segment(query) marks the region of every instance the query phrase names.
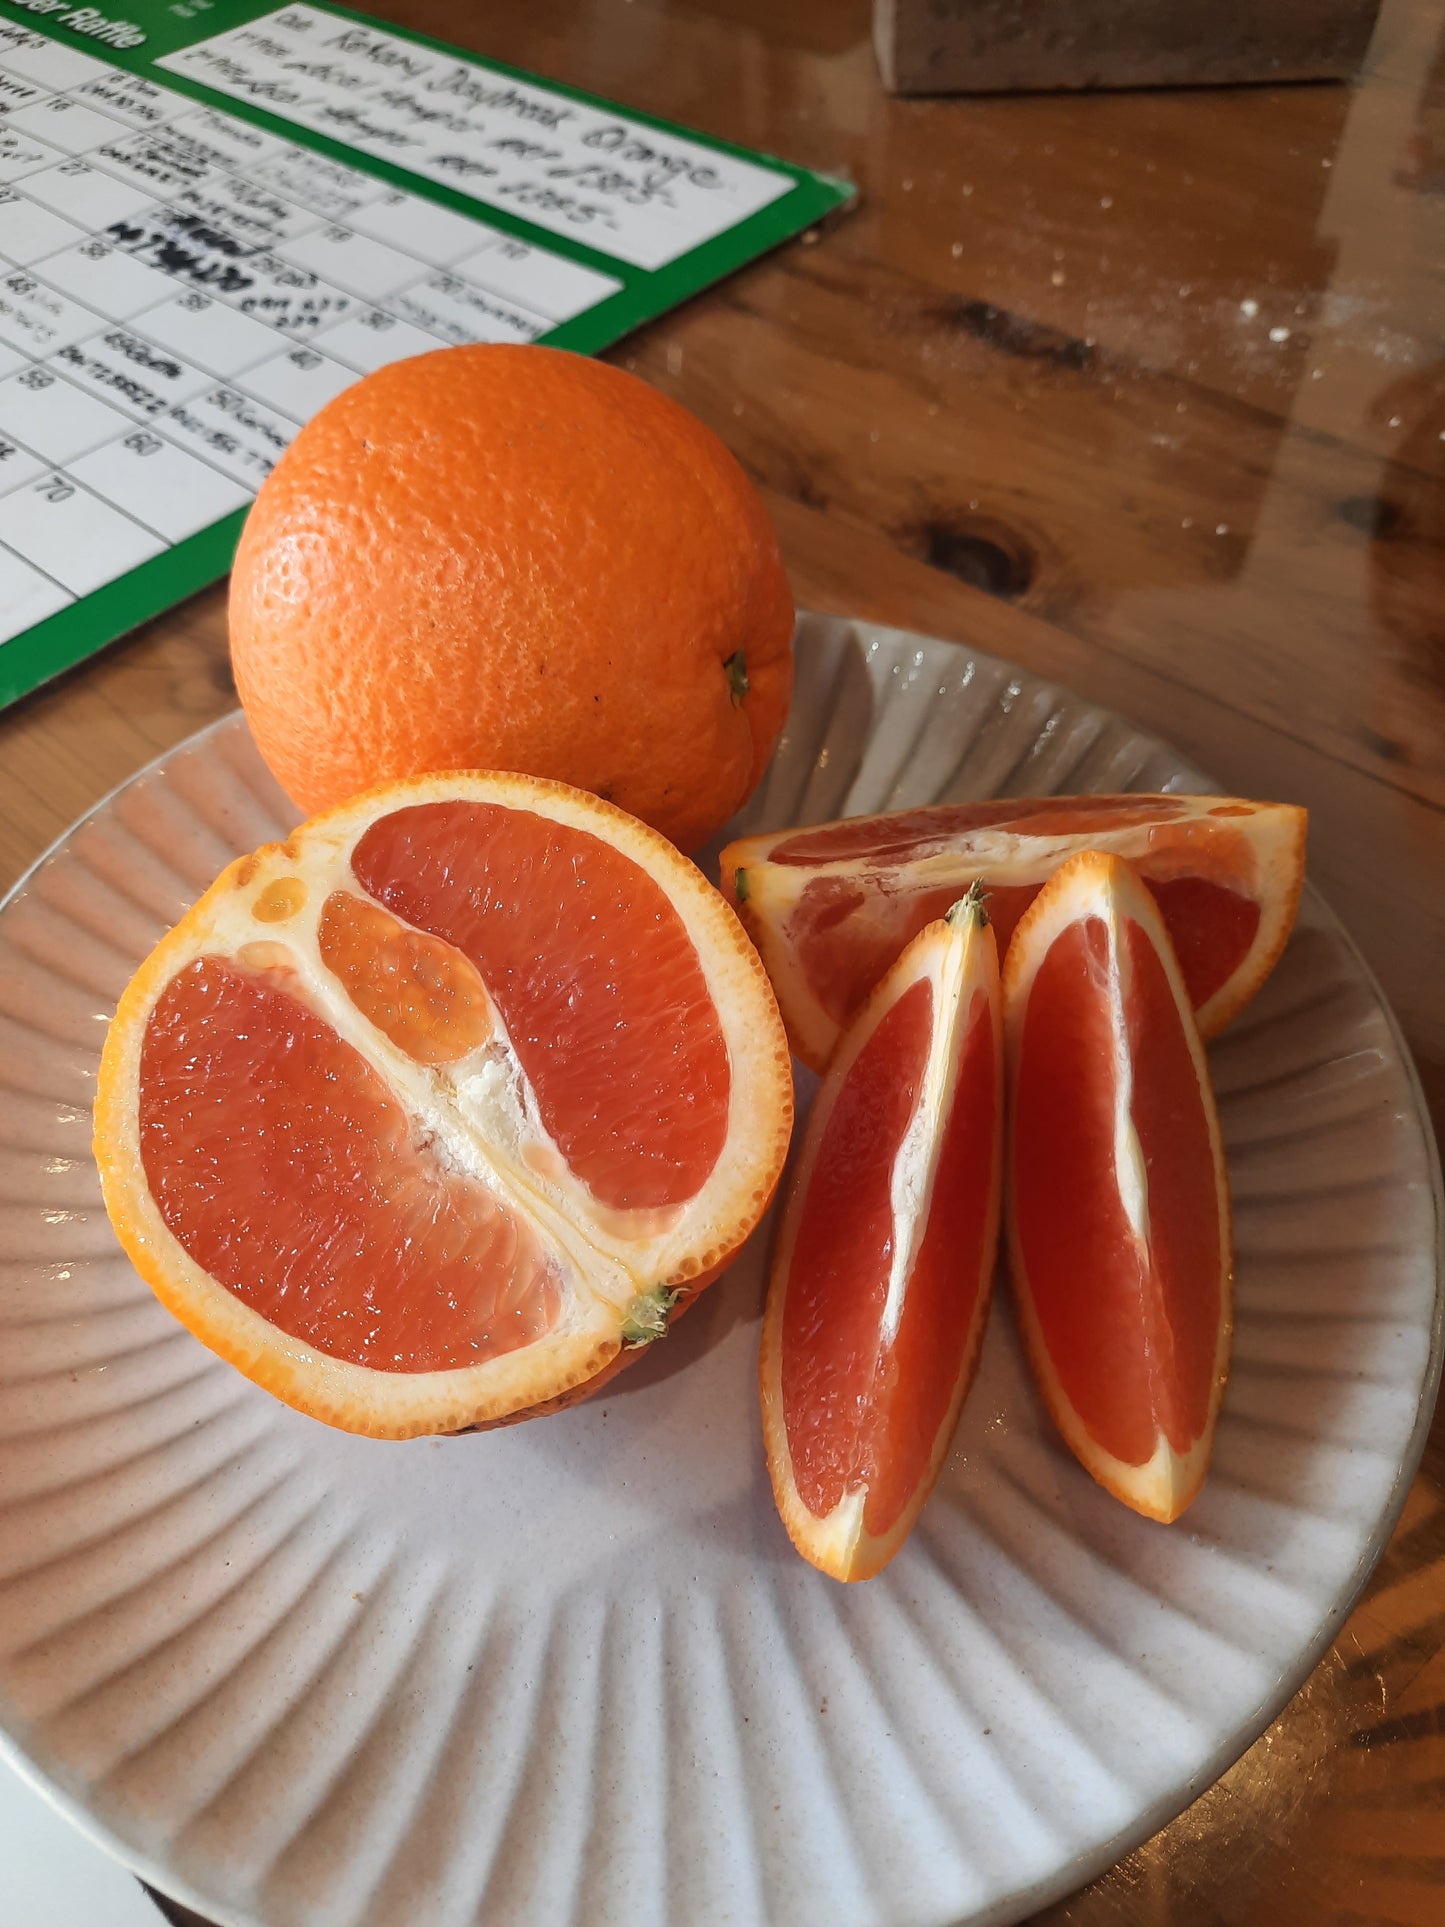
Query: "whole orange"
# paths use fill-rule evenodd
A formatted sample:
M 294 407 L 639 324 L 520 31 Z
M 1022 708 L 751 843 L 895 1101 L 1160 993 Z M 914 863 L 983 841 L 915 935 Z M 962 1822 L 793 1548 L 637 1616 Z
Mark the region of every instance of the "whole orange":
M 309 815 L 382 782 L 443 769 L 494 768 L 559 779 L 601 795 L 653 825 L 684 849 L 697 848 L 739 807 L 759 779 L 789 707 L 793 606 L 773 531 L 757 494 L 723 443 L 681 407 L 622 370 L 568 353 L 531 346 L 477 345 L 442 350 L 388 366 L 340 394 L 301 431 L 260 491 L 243 530 L 230 585 L 230 639 L 237 689 L 262 755 L 286 791 Z

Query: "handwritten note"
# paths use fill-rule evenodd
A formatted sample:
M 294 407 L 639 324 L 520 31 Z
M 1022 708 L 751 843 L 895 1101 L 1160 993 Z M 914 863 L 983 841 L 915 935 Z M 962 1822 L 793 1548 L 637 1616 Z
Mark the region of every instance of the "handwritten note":
M 793 185 L 787 176 L 542 86 L 305 5 L 294 5 L 172 54 L 157 64 L 304 127 L 396 164 L 629 264 L 658 269 L 777 199 Z

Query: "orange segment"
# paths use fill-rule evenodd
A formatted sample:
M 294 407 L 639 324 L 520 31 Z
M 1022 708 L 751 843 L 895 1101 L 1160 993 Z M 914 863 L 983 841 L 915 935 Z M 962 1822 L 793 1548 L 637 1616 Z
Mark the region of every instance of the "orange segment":
M 1122 795 L 1021 799 L 931 807 L 743 840 L 722 853 L 723 887 L 758 946 L 773 980 L 795 1052 L 816 1069 L 826 1063 L 845 1024 L 907 941 L 979 878 L 990 891 L 990 914 L 1002 950 L 1038 892 L 1063 861 L 1087 847 L 1128 857 L 1160 904 L 1204 1035 L 1213 1035 L 1250 999 L 1274 965 L 1293 925 L 1303 873 L 1306 812 L 1289 806 L 1207 797 Z
M 120 1003 L 102 1057 L 94 1140 L 108 1212 L 126 1250 L 163 1302 L 207 1345 L 287 1402 L 341 1427 L 388 1438 L 477 1427 L 569 1403 L 608 1377 L 728 1262 L 765 1209 L 785 1155 L 792 1115 L 787 1045 L 761 964 L 721 897 L 658 835 L 592 796 L 517 775 L 451 772 L 362 797 L 231 866 L 145 962 Z M 422 921 L 359 894 L 363 874 Z
M 479 1183 L 446 1169 L 438 1155 L 417 1145 L 411 1120 L 367 1061 L 293 995 L 209 955 L 187 966 L 166 985 L 147 1023 L 140 1062 L 139 1135 L 146 1180 L 168 1228 L 196 1263 L 279 1330 L 355 1364 L 402 1372 L 437 1371 L 480 1362 L 534 1341 L 554 1325 L 560 1305 L 559 1279 L 535 1232 Z
M 450 943 L 407 927 L 378 906 L 343 890 L 333 890 L 326 899 L 317 933 L 321 959 L 340 980 L 352 1002 L 391 1042 L 420 1064 L 453 1063 L 486 1043 L 493 1033 L 490 1004 L 483 981 L 474 966 Z
M 362 888 L 410 923 L 443 938 L 475 963 L 500 1011 L 549 1133 L 571 1170 L 606 1204 L 626 1208 L 671 1206 L 692 1197 L 714 1167 L 728 1132 L 729 1060 L 694 947 L 666 895 L 643 871 L 597 837 L 520 810 L 448 801 L 392 812 L 373 823 L 356 844 L 351 867 Z
M 1166 1521 L 1184 1510 L 1204 1477 L 1228 1358 L 1232 1261 L 1223 1155 L 1207 1069 L 1181 974 L 1153 899 L 1121 859 L 1084 852 L 1061 868 L 1019 927 L 1004 976 L 1012 1086 L 1010 1118 L 1010 1250 L 1022 1329 L 1044 1396 L 1069 1443 L 1092 1474 L 1134 1508 Z
M 822 1519 L 859 1483 L 867 1485 L 875 1469 L 880 1386 L 879 1335 L 886 1304 L 895 1231 L 891 1181 L 899 1150 L 917 1107 L 932 1035 L 932 984 L 921 977 L 898 997 L 861 1049 L 832 1106 L 799 1222 L 783 1317 L 781 1383 L 783 1411 L 797 1495 L 809 1512 Z
M 910 945 L 851 1027 L 822 1087 L 791 1188 L 770 1284 L 760 1367 L 765 1437 L 775 1494 L 785 1526 L 803 1556 L 834 1577 L 859 1580 L 881 1569 L 902 1545 L 938 1475 L 975 1365 L 988 1306 L 998 1222 L 1002 1056 L 996 948 L 975 904 L 949 922 L 936 922 Z

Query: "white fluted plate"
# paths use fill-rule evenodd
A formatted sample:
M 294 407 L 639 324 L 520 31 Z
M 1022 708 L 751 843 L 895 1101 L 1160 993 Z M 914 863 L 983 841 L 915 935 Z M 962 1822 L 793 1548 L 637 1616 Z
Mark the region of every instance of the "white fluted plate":
M 671 1338 L 588 1405 L 501 1433 L 396 1445 L 345 1437 L 282 1407 L 217 1361 L 163 1312 L 115 1246 L 88 1149 L 94 1075 L 106 1021 L 134 966 L 226 862 L 293 820 L 235 715 L 164 758 L 75 826 L 0 912 L 0 1722 L 6 1751 L 73 1816 L 159 1886 L 230 1927 L 927 1927 L 1011 1920 L 1096 1873 L 1197 1794 L 1257 1735 L 1322 1652 L 1379 1554 L 1418 1458 L 1439 1371 L 1439 1187 L 1425 1112 L 1395 1024 L 1355 950 L 1313 894 L 1274 979 L 1212 1052 L 1235 1197 L 1239 1264 L 1236 1354 L 1208 1486 L 1183 1523 L 1166 1529 L 1132 1516 L 1095 1487 L 1061 1447 L 1027 1385 L 1006 1308 L 996 1312 L 951 1460 L 906 1550 L 879 1579 L 842 1589 L 800 1562 L 775 1518 L 763 1462 L 753 1385 L 767 1228 Z M 805 618 L 792 725 L 741 827 L 749 830 L 948 797 L 1202 785 L 1169 751 L 1116 718 L 990 658 L 897 632 Z

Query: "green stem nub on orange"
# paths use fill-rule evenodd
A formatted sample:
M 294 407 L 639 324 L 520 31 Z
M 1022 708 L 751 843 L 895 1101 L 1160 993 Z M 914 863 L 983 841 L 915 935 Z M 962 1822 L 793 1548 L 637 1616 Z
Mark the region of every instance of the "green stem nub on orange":
M 646 1346 L 665 1336 L 669 1327 L 669 1316 L 682 1294 L 679 1290 L 657 1287 L 646 1292 L 640 1293 L 630 1302 L 621 1330 L 622 1343 L 629 1348 Z
M 740 649 L 724 661 L 723 666 L 728 680 L 731 698 L 734 706 L 740 706 L 744 697 L 749 693 L 751 686 L 747 671 L 745 652 Z
M 965 894 L 945 912 L 946 922 L 959 929 L 974 920 L 981 929 L 989 923 L 987 904 L 989 893 L 984 887 L 983 878 L 974 880 Z

